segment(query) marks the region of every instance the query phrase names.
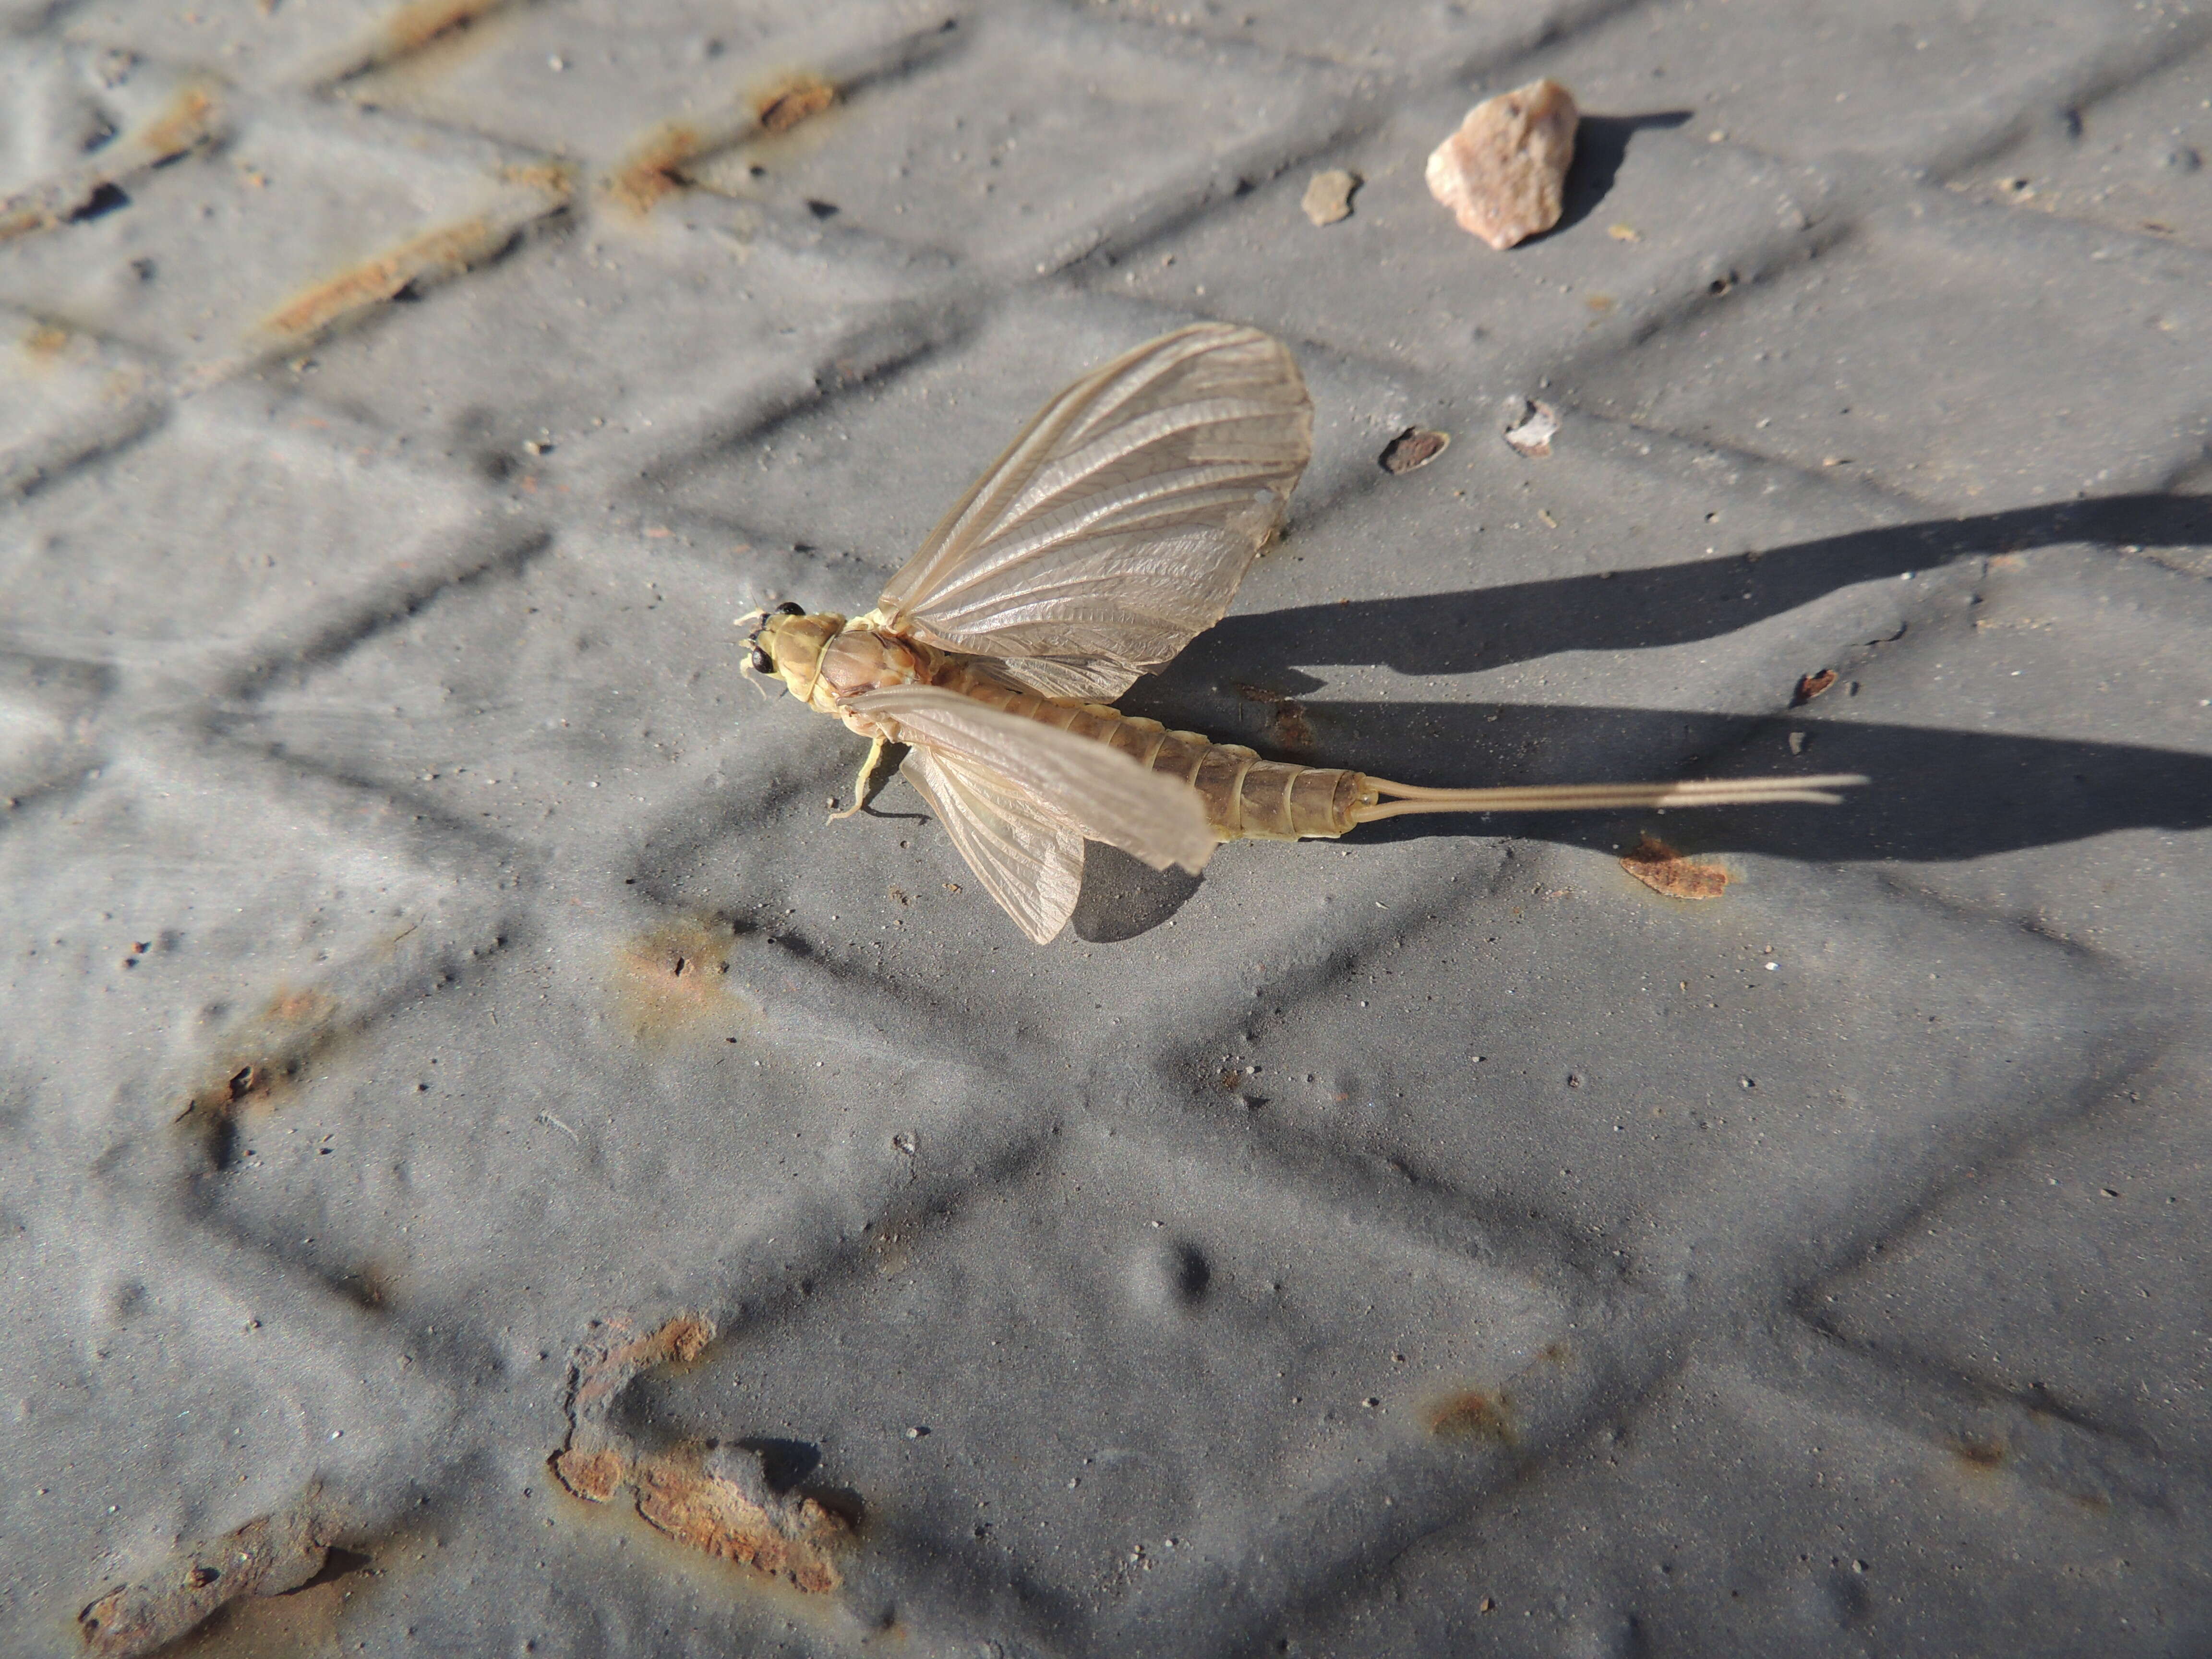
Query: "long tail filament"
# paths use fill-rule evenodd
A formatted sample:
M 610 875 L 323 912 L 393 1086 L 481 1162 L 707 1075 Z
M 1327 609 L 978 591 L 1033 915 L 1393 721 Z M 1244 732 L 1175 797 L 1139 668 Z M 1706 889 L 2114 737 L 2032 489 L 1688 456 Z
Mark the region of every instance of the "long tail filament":
M 1869 780 L 1858 775 L 1826 775 L 1810 777 L 1691 781 L 1664 783 L 1565 785 L 1443 789 L 1408 786 L 1369 776 L 1365 781 L 1382 799 L 1352 811 L 1354 823 L 1367 823 L 1401 815 L 1441 812 L 1554 811 L 1601 809 L 1702 807 L 1784 803 L 1838 804 L 1841 798 L 1831 791 L 1866 784 Z

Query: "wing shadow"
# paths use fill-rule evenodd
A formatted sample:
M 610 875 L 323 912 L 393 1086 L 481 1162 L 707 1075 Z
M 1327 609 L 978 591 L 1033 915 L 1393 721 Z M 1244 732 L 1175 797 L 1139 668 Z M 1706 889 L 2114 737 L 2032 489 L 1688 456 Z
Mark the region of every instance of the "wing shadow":
M 1616 708 L 1418 703 L 1305 703 L 1301 711 L 1314 746 L 1291 757 L 1318 764 L 1350 764 L 1411 784 L 1437 785 L 1863 772 L 1873 781 L 1836 807 L 1785 805 L 1660 815 L 1644 811 L 1533 815 L 1458 814 L 1395 819 L 1358 830 L 1360 841 L 1506 836 L 1618 851 L 1662 821 L 1700 850 L 1749 852 L 1814 862 L 1956 861 L 2144 828 L 2185 833 L 2212 827 L 2212 757 L 2152 747 L 1941 730 L 1795 714 L 1771 718 Z M 1099 942 L 1135 936 L 1165 920 L 1198 888 L 1198 878 L 1158 875 L 1131 860 L 1106 860 L 1091 848 L 1097 884 L 1088 874 L 1077 919 L 1080 936 Z M 1262 747 L 1265 731 L 1247 733 Z
M 1787 805 L 1668 815 L 1700 845 L 1821 862 L 1960 860 L 2142 828 L 2187 832 L 2212 826 L 2212 757 L 2158 748 L 1925 728 L 1796 714 L 1760 718 L 1626 708 L 1419 703 L 1306 705 L 1307 718 L 1322 745 L 1361 757 L 1361 768 L 1407 782 L 1445 785 L 1447 780 L 1504 782 L 1860 772 L 1873 781 L 1836 807 Z M 1393 820 L 1360 830 L 1363 838 L 1386 840 L 1438 835 L 1520 836 L 1601 849 L 1623 845 L 1625 826 L 1653 823 L 1650 812 L 1417 817 Z
M 1838 808 L 1787 806 L 1692 813 L 1672 820 L 1696 846 L 1819 861 L 1954 861 L 2146 827 L 2182 832 L 2212 827 L 2212 757 L 2151 747 L 1907 726 L 1842 718 L 1847 702 L 1762 715 L 1548 705 L 1304 702 L 1322 684 L 1285 663 L 1386 665 L 1409 676 L 1468 673 L 1568 650 L 1628 650 L 1717 637 L 1849 585 L 1983 555 L 2069 542 L 2194 548 L 2212 544 L 2212 499 L 2139 494 L 1860 532 L 1744 556 L 1466 592 L 1293 609 L 1225 620 L 1124 701 L 1127 708 L 1305 764 L 1351 766 L 1408 783 L 1442 786 L 1857 771 L 1875 781 Z M 1094 848 L 1076 927 L 1097 942 L 1134 937 L 1166 920 L 1199 885 L 1188 876 L 1168 879 Z M 1366 841 L 1508 835 L 1608 850 L 1628 843 L 1651 813 L 1409 817 L 1360 830 Z
M 1292 696 L 1320 689 L 1321 682 L 1283 667 L 1285 663 L 1383 665 L 1409 675 L 1470 673 L 1570 650 L 1614 651 L 1676 645 L 1717 637 L 1860 582 L 1941 567 L 1964 558 L 2068 543 L 2176 547 L 2212 545 L 2212 498 L 2139 494 L 1863 531 L 1747 555 L 1453 592 L 1344 603 L 1230 617 L 1200 637 L 1148 686 L 1170 701 L 1199 685 L 1243 681 L 1268 685 Z

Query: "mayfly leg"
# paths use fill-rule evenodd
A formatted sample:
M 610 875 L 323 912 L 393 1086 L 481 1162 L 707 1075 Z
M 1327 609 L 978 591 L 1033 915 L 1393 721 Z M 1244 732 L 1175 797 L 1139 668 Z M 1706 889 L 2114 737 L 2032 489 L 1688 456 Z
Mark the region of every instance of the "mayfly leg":
M 871 781 L 888 745 L 888 739 L 879 735 L 873 738 L 868 754 L 862 763 L 855 780 L 854 800 L 851 805 L 842 811 L 831 812 L 826 821 L 835 823 L 858 814 L 871 798 Z
M 1442 812 L 1557 811 L 1598 809 L 1703 807 L 1786 803 L 1838 805 L 1841 798 L 1832 791 L 1866 784 L 1869 780 L 1859 775 L 1826 775 L 1798 778 L 1780 777 L 1749 780 L 1709 780 L 1656 783 L 1565 785 L 1445 789 L 1408 786 L 1369 776 L 1364 782 L 1381 799 L 1354 809 L 1350 816 L 1354 823 L 1367 823 L 1402 815 Z

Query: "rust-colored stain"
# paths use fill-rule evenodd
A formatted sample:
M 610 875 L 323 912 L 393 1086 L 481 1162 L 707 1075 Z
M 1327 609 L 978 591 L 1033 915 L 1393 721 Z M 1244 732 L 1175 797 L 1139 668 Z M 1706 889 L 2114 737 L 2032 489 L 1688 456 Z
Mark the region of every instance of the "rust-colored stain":
M 836 86 L 817 76 L 802 73 L 788 78 L 755 99 L 755 114 L 758 128 L 769 135 L 781 135 L 829 109 L 839 95 Z
M 299 343 L 358 312 L 388 301 L 410 284 L 426 276 L 453 274 L 498 251 L 512 234 L 479 216 L 418 235 L 313 287 L 264 319 L 259 332 L 282 344 Z
M 560 162 L 510 163 L 499 168 L 498 175 L 503 182 L 535 191 L 547 198 L 554 208 L 566 205 L 573 198 L 575 186 L 575 168 Z
M 669 121 L 652 129 L 605 179 L 605 193 L 614 202 L 641 216 L 690 182 L 685 173 L 690 163 L 749 141 L 780 137 L 819 115 L 836 103 L 838 90 L 835 84 L 811 72 L 797 72 L 775 81 L 736 109 L 726 108 L 694 118 Z
M 579 1352 L 571 1412 L 579 1422 L 603 1418 L 607 1404 L 640 1372 L 672 1363 L 689 1364 L 696 1360 L 713 1340 L 716 1328 L 703 1317 L 687 1314 L 672 1317 L 648 1335 L 639 1336 L 621 1322 L 610 1328 L 610 1340 L 589 1345 Z
M 641 1334 L 624 1319 L 611 1320 L 577 1350 L 569 1407 L 570 1442 L 550 1459 L 552 1470 L 568 1492 L 587 1502 L 603 1504 L 631 1490 L 640 1517 L 665 1536 L 707 1555 L 738 1565 L 811 1594 L 829 1594 L 842 1583 L 831 1553 L 853 1534 L 853 1521 L 814 1494 L 773 1492 L 738 1450 L 720 1451 L 687 1443 L 651 1453 L 639 1449 L 616 1420 L 614 1408 L 625 1389 L 643 1370 L 697 1360 L 715 1337 L 712 1322 L 687 1313 L 671 1318 L 650 1334 Z
M 618 998 L 625 1021 L 638 1038 L 674 1035 L 705 1023 L 723 1029 L 733 1019 L 750 1017 L 750 1007 L 730 990 L 728 981 L 735 935 L 727 923 L 686 918 L 661 925 L 624 944 L 617 950 Z
M 714 1338 L 714 1328 L 703 1319 L 690 1316 L 679 1316 L 663 1327 L 658 1339 L 669 1358 L 678 1364 L 695 1363 Z
M 2007 1448 L 2001 1439 L 1962 1435 L 1951 1443 L 1951 1452 L 1962 1466 L 1976 1473 L 1991 1473 L 2002 1467 L 2007 1457 Z
M 79 1630 L 88 1650 L 118 1659 L 151 1653 L 194 1630 L 227 1604 L 243 1597 L 278 1595 L 298 1589 L 323 1570 L 332 1540 L 325 1522 L 316 1511 L 312 1493 L 292 1512 L 258 1518 L 228 1534 L 191 1547 L 158 1573 L 141 1582 L 114 1587 L 90 1603 L 78 1615 Z
M 228 1126 L 247 1111 L 268 1103 L 337 1036 L 339 1005 L 335 998 L 319 989 L 277 992 L 263 1012 L 244 1022 L 234 1034 L 203 1084 L 190 1094 L 182 1118 L 221 1140 L 228 1133 Z
M 1378 465 L 1394 475 L 1401 475 L 1427 465 L 1445 451 L 1450 441 L 1449 434 L 1440 431 L 1409 427 L 1396 435 L 1378 456 Z
M 1726 870 L 1719 866 L 1693 862 L 1662 842 L 1647 836 L 1619 862 L 1628 873 L 1655 890 L 1671 897 L 1686 900 L 1714 900 L 1722 896 L 1730 879 Z
M 1832 668 L 1824 668 L 1800 678 L 1793 693 L 1792 706 L 1800 706 L 1818 697 L 1833 687 L 1838 682 L 1839 675 Z
M 1507 1446 L 1516 1443 L 1518 1435 L 1511 1419 L 1509 1398 L 1502 1392 L 1494 1394 L 1478 1389 L 1464 1389 L 1431 1405 L 1425 1415 L 1430 1433 L 1441 1437 L 1466 1437 L 1486 1438 Z
M 608 180 L 608 194 L 618 203 L 641 215 L 649 211 L 663 198 L 684 186 L 681 167 L 701 153 L 704 141 L 699 129 L 687 123 L 675 122 L 658 129 L 628 161 L 617 169 Z
M 399 57 L 416 52 L 447 33 L 466 27 L 503 3 L 505 0 L 411 0 L 392 15 L 384 26 L 386 57 Z
M 51 360 L 59 356 L 72 337 L 68 329 L 49 323 L 33 325 L 22 337 L 21 345 L 25 354 L 35 359 Z
M 610 1449 L 587 1452 L 568 1449 L 556 1455 L 551 1466 L 564 1486 L 574 1496 L 593 1503 L 609 1502 L 623 1483 L 625 1471 L 622 1456 Z
M 301 1025 L 322 1019 L 336 1010 L 336 1000 L 323 991 L 310 989 L 279 993 L 271 1001 L 264 1017 L 269 1020 L 291 1025 Z
M 136 136 L 136 144 L 144 154 L 149 165 L 179 155 L 207 137 L 212 130 L 216 102 L 204 89 L 189 88 Z
M 95 198 L 102 188 L 180 154 L 208 138 L 216 128 L 216 101 L 206 89 L 187 87 L 148 123 L 100 152 L 93 165 L 46 180 L 0 202 L 0 240 L 59 226 Z
M 828 1552 L 843 1540 L 848 1529 L 846 1522 L 811 1498 L 800 1497 L 771 1510 L 729 1479 L 708 1473 L 689 1455 L 678 1453 L 642 1461 L 635 1477 L 640 1515 L 659 1530 L 689 1547 L 784 1580 L 804 1592 L 825 1595 L 842 1582 Z

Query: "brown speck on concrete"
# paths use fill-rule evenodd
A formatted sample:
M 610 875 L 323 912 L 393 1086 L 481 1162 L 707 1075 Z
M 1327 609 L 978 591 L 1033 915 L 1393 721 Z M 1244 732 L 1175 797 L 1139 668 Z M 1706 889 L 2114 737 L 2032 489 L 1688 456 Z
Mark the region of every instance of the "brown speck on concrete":
M 837 88 L 816 75 L 793 75 L 757 97 L 754 106 L 757 123 L 761 131 L 770 135 L 781 135 L 830 108 L 837 100 Z
M 324 991 L 311 989 L 278 991 L 262 1012 L 233 1029 L 201 1084 L 191 1091 L 179 1121 L 210 1139 L 211 1153 L 218 1165 L 227 1165 L 236 1121 L 252 1109 L 267 1105 L 341 1034 L 338 1000 Z
M 1800 706 L 1818 697 L 1831 689 L 1838 682 L 1839 675 L 1832 668 L 1824 668 L 1814 672 L 1802 676 L 1797 683 L 1792 696 L 1792 706 Z
M 706 147 L 702 132 L 691 124 L 676 121 L 658 128 L 608 179 L 607 194 L 615 201 L 641 215 L 650 211 L 660 200 L 685 186 L 681 168 L 701 155 Z
M 1730 879 L 1726 870 L 1717 865 L 1700 864 L 1689 860 L 1662 842 L 1647 836 L 1620 861 L 1625 871 L 1646 885 L 1668 896 L 1686 900 L 1714 900 L 1722 896 Z
M 144 154 L 148 166 L 179 155 L 210 135 L 216 107 L 215 100 L 204 89 L 186 88 L 136 137 L 136 147 Z
M 632 1035 L 641 1039 L 680 1036 L 703 1024 L 726 1036 L 731 1020 L 750 1013 L 750 1007 L 731 990 L 728 981 L 736 936 L 730 924 L 717 920 L 685 918 L 665 922 L 624 943 L 617 951 L 616 996 Z
M 1440 431 L 1409 427 L 1395 436 L 1377 458 L 1379 465 L 1394 475 L 1401 475 L 1427 465 L 1449 447 L 1450 434 Z
M 1512 1424 L 1509 1401 L 1506 1395 L 1468 1389 L 1452 1395 L 1430 1406 L 1425 1414 L 1430 1433 L 1441 1437 L 1484 1437 L 1504 1445 L 1514 1444 L 1518 1436 Z
M 2007 1448 L 2001 1439 L 1971 1436 L 1962 1436 L 1951 1442 L 1951 1450 L 1960 1463 L 1970 1471 L 1980 1474 L 1992 1473 L 2002 1466 L 2007 1457 Z
M 279 993 L 270 1002 L 266 1012 L 266 1019 L 290 1025 L 299 1025 L 322 1019 L 336 1009 L 335 999 L 319 990 L 301 990 Z
M 1428 157 L 1425 179 L 1437 202 L 1452 210 L 1461 228 L 1502 251 L 1557 225 L 1564 210 L 1564 183 L 1572 161 L 1578 114 L 1573 97 L 1563 85 L 1548 78 L 1534 82 L 1474 106 L 1459 128 Z
M 572 199 L 575 186 L 575 171 L 571 166 L 557 162 L 510 163 L 498 169 L 501 181 L 540 193 L 556 207 L 566 205 Z

